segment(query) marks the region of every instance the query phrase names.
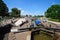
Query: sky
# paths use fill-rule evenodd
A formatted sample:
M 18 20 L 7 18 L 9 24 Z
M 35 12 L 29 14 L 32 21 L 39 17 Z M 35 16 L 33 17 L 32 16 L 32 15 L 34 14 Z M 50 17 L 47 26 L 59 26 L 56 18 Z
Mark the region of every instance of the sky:
M 37 15 L 44 15 L 45 11 L 52 5 L 55 4 L 59 4 L 60 6 L 60 0 L 3 0 L 9 9 L 9 13 L 10 12 L 12 8 L 19 8 L 17 9 L 21 10 L 21 15 L 25 15 L 27 14 L 30 15 L 34 15 L 32 16 Z

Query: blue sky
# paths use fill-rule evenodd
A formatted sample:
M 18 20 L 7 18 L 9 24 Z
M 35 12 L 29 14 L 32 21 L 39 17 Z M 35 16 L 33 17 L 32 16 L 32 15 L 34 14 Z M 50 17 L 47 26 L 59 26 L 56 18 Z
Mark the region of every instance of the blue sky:
M 25 14 L 32 15 L 44 15 L 44 12 L 53 4 L 60 4 L 60 0 L 2 0 L 8 5 L 6 6 L 10 9 L 8 10 L 11 11 L 11 9 L 15 7 L 19 9 L 20 11 L 21 9 L 21 15 L 27 15 Z

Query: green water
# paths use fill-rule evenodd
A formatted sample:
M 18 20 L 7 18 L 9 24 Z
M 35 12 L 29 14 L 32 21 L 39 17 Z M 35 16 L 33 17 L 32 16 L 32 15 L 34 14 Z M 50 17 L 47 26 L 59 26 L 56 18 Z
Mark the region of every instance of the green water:
M 53 40 L 53 37 L 49 36 L 45 34 L 41 33 L 42 34 L 35 34 L 34 36 L 34 40 Z
M 40 31 L 40 34 L 38 34 L 32 33 L 33 37 L 32 36 L 32 40 L 53 40 L 53 37 L 52 37 L 48 35 L 47 36 L 47 32 Z M 35 24 L 35 26 L 36 26 L 36 25 Z M 48 34 L 49 34 L 49 33 L 48 32 Z

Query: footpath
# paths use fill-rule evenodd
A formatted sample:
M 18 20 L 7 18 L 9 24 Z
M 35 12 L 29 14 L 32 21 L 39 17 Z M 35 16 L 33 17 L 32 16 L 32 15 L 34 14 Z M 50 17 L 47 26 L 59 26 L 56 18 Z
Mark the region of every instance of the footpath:
M 53 23 L 57 25 L 60 25 L 60 22 L 48 21 L 49 22 Z

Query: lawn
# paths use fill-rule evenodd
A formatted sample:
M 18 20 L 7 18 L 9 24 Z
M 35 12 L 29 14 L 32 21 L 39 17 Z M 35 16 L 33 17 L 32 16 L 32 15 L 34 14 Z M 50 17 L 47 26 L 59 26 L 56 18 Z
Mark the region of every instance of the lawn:
M 48 18 L 48 20 L 55 21 L 56 22 L 60 22 L 60 19 L 56 19 Z

